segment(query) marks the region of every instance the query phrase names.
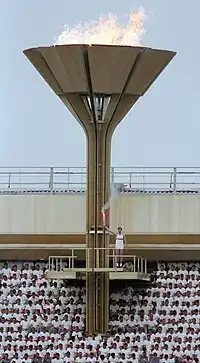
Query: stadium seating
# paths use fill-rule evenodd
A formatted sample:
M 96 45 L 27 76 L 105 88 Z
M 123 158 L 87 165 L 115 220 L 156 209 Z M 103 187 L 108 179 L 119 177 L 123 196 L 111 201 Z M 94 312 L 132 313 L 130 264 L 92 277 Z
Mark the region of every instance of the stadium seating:
M 73 362 L 84 363 L 109 362 L 136 363 L 144 346 L 148 349 L 146 354 L 160 357 L 161 363 L 174 362 L 175 357 L 180 359 L 200 359 L 200 276 L 198 263 L 178 263 L 158 264 L 155 280 L 150 288 L 144 291 L 140 290 L 134 291 L 131 287 L 112 293 L 110 297 L 110 329 L 106 337 L 102 337 L 97 333 L 91 337 L 84 333 L 85 303 L 85 288 L 77 285 L 69 285 L 64 281 L 48 281 L 43 277 L 46 267 L 44 262 L 28 263 L 11 262 L 2 264 L 0 272 L 1 276 L 0 305 L 1 312 L 0 325 L 0 362 L 25 363 L 35 363 L 44 362 L 48 363 Z

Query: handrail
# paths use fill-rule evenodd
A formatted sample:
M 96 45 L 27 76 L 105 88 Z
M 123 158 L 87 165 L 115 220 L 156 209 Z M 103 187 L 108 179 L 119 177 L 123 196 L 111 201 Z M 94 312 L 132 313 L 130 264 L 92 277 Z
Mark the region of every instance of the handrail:
M 48 193 L 52 194 L 61 193 L 73 193 L 80 192 L 85 193 L 87 184 L 87 175 L 85 167 L 0 167 L 0 194 L 13 193 Z M 135 193 L 160 192 L 181 193 L 179 192 L 189 193 L 194 192 L 200 194 L 200 167 L 189 167 L 185 168 L 181 167 L 112 167 L 110 171 L 110 176 L 111 184 L 120 185 L 120 193 Z
M 114 247 L 90 248 L 85 247 L 79 248 L 69 248 L 70 254 L 66 256 L 49 256 L 48 267 L 48 272 L 63 272 L 66 267 L 73 270 L 74 268 L 79 269 L 77 266 L 75 268 L 75 260 L 78 260 L 78 254 L 75 255 L 75 251 L 84 251 L 86 256 L 79 255 L 79 261 L 84 260 L 87 268 L 89 269 L 100 268 L 100 256 L 102 251 L 109 251 L 105 256 L 108 260 L 107 266 L 110 267 L 109 261 L 113 262 L 111 268 L 116 268 L 116 257 L 119 257 L 116 252 L 116 250 Z M 131 272 L 135 272 L 147 274 L 147 259 L 137 256 L 134 254 L 124 254 L 123 258 L 125 262 L 128 258 L 132 263 Z M 93 261 L 95 261 L 95 264 L 91 263 L 91 257 L 93 257 Z M 112 253 L 110 254 L 110 250 Z

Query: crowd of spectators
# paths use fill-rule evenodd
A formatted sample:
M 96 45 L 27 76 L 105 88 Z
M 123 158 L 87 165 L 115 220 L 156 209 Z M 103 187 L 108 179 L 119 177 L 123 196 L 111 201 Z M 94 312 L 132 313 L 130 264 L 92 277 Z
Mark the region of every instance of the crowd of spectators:
M 158 264 L 155 280 L 149 288 L 145 290 L 129 287 L 112 293 L 110 297 L 110 319 L 109 330 L 104 337 L 96 332 L 90 337 L 84 329 L 85 312 L 85 287 L 70 284 L 65 281 L 50 281 L 45 279 L 44 275 L 46 267 L 44 262 L 28 263 L 11 262 L 2 264 L 0 271 L 1 286 L 0 293 L 0 362 L 5 363 L 98 363 L 144 363 L 149 361 L 153 363 L 196 362 L 200 361 L 200 279 L 198 263 L 178 263 Z

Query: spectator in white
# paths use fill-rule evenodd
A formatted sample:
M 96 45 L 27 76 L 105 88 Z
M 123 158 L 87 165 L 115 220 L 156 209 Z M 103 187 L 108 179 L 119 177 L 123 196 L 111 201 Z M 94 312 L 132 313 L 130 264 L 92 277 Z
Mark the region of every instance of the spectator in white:
M 108 363 L 108 359 L 102 354 L 101 354 L 98 361 L 100 363 Z
M 84 325 L 83 321 L 81 321 L 79 316 L 76 316 L 75 320 L 72 324 L 72 327 L 78 327 L 81 331 L 84 327 Z
M 4 263 L 3 268 L 1 270 L 1 275 L 3 276 L 4 275 L 8 277 L 10 277 L 11 273 L 11 269 L 8 267 L 8 263 Z

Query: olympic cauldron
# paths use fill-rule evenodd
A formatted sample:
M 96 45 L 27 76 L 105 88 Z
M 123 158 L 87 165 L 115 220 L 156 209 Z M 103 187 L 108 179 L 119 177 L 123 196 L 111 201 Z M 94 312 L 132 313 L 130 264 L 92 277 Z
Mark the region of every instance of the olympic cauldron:
M 177 53 L 171 51 L 154 49 L 144 47 L 97 45 L 81 45 L 60 45 L 28 49 L 23 52 L 48 84 L 84 129 L 87 141 L 87 201 L 86 210 L 87 214 L 86 237 L 86 246 L 92 249 L 109 246 L 109 235 L 104 231 L 100 208 L 108 201 L 110 189 L 110 173 L 111 141 L 113 133 L 117 126 L 129 111 L 144 94 Z M 102 269 L 100 273 L 87 272 L 86 277 L 86 328 L 91 333 L 95 330 L 105 332 L 108 326 L 109 277 L 106 270 L 109 266 L 109 261 L 103 248 L 100 253 L 100 265 Z M 90 255 L 90 266 L 95 267 L 95 253 Z M 109 225 L 109 216 L 106 223 Z

